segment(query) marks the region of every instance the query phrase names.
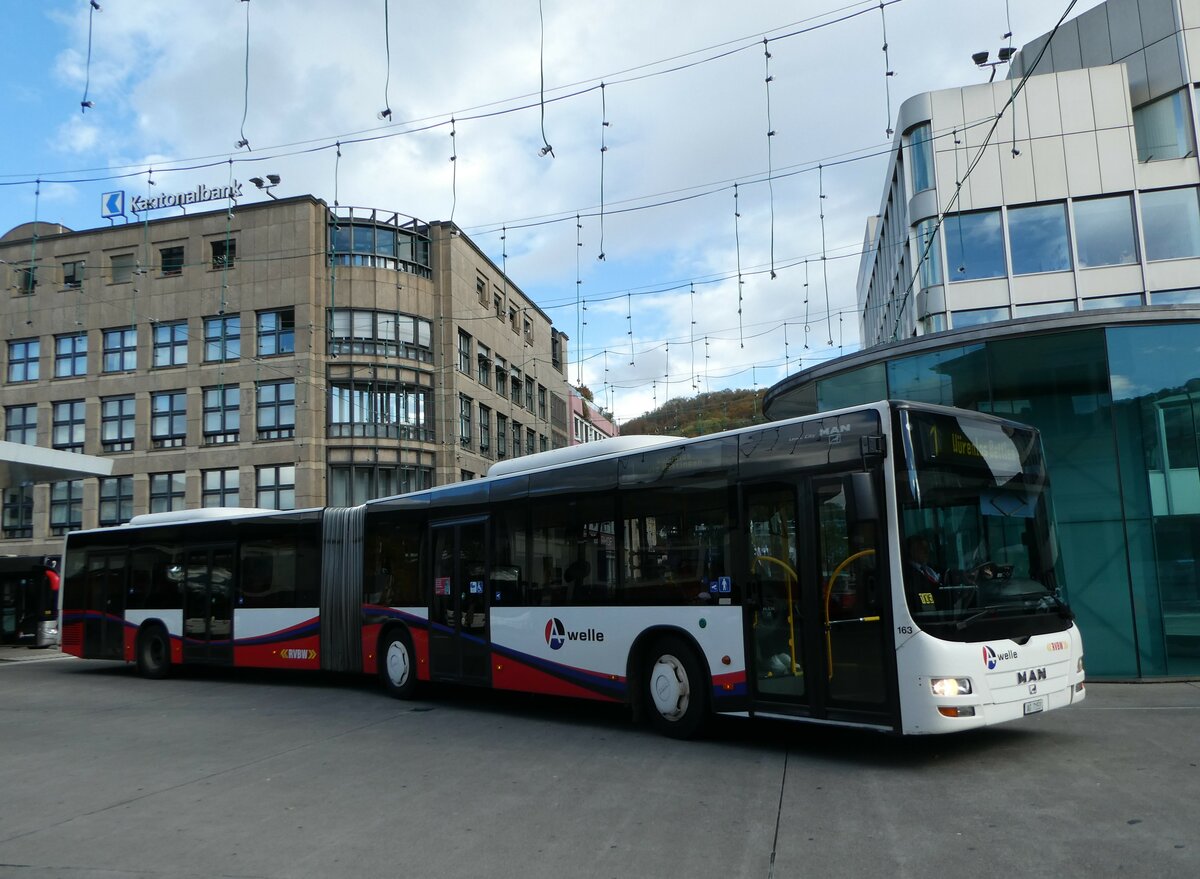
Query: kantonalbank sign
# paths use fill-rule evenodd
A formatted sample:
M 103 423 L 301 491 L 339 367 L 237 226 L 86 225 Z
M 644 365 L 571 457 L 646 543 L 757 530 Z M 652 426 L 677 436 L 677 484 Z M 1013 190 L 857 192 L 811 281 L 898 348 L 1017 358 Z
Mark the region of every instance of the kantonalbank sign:
M 184 207 L 199 203 L 225 199 L 236 199 L 242 197 L 242 184 L 237 180 L 228 185 L 215 187 L 200 185 L 189 191 L 174 193 L 166 193 L 152 197 L 134 196 L 128 201 L 128 211 L 135 214 L 173 207 Z M 126 215 L 126 194 L 123 190 L 101 194 L 101 213 L 104 218 Z

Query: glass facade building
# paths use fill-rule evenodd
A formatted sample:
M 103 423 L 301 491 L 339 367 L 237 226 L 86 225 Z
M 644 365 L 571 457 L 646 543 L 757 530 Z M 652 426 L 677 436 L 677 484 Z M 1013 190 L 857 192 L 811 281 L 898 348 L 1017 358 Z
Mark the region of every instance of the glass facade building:
M 769 391 L 764 408 L 771 419 L 825 411 L 884 398 L 923 401 L 989 412 L 1029 423 L 1041 430 L 1055 495 L 1056 515 L 1067 593 L 1086 641 L 1089 674 L 1105 677 L 1194 676 L 1200 674 L 1200 308 L 1146 307 L 1024 319 L 926 336 L 840 358 L 788 378 Z

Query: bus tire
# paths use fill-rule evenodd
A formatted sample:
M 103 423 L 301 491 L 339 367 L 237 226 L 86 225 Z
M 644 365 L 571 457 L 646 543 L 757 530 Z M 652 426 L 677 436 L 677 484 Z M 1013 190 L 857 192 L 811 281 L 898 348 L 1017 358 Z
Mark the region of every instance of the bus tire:
M 414 697 L 417 685 L 417 676 L 415 656 L 410 638 L 404 629 L 394 629 L 385 635 L 380 645 L 378 670 L 382 686 L 389 695 L 401 699 L 410 699 Z
M 171 662 L 170 641 L 166 630 L 160 625 L 151 625 L 142 629 L 137 639 L 137 670 L 141 676 L 150 679 L 163 679 L 169 675 Z
M 649 653 L 643 678 L 645 689 L 645 705 L 654 727 L 659 732 L 672 738 L 687 739 L 697 735 L 706 721 L 708 712 L 708 699 L 705 676 L 695 652 L 681 637 L 668 635 L 657 639 Z

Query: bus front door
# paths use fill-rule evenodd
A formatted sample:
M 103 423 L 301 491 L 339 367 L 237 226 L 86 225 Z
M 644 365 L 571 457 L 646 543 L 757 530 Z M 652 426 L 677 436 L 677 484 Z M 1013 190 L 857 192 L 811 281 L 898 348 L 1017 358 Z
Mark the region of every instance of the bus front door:
M 433 579 L 429 623 L 430 672 L 432 679 L 487 684 L 490 680 L 490 646 L 486 573 L 486 519 L 439 523 L 431 526 L 431 574 Z
M 233 546 L 192 547 L 185 552 L 183 612 L 184 621 L 183 642 L 183 658 L 185 662 L 198 662 L 229 665 L 233 662 L 233 625 L 235 553 Z

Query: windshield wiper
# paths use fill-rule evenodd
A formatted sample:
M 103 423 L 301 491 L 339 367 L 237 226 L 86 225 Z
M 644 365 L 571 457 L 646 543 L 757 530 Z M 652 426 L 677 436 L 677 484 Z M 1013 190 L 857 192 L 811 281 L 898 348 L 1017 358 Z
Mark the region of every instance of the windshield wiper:
M 956 630 L 961 631 L 975 621 L 987 615 L 996 613 L 1002 610 L 1011 609 L 1007 606 L 991 605 L 980 610 L 968 617 L 956 623 Z

